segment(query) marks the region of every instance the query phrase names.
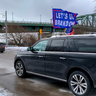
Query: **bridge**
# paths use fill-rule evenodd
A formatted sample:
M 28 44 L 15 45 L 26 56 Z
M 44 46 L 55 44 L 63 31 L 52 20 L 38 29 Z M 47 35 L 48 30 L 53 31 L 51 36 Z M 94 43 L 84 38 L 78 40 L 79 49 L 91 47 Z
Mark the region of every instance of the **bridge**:
M 72 26 L 75 28 L 82 28 L 83 25 L 83 28 L 90 29 L 96 32 L 96 13 L 92 14 L 88 14 L 80 16 L 79 16 L 75 19 L 78 21 L 78 25 Z
M 8 25 L 19 25 L 24 27 L 28 27 L 26 28 L 31 32 L 38 32 L 40 28 L 41 29 L 42 29 L 43 32 L 53 32 L 53 24 L 52 23 L 40 22 L 33 22 L 19 21 L 8 21 Z M 0 32 L 2 32 L 2 26 L 6 25 L 5 24 L 5 21 L 0 21 Z M 63 29 L 56 29 L 57 32 L 62 32 L 65 30 Z
M 43 32 L 53 32 L 53 24 L 52 23 L 38 22 L 33 22 L 19 21 L 8 21 L 8 25 L 21 25 L 19 26 L 27 27 L 30 32 L 38 32 L 40 28 L 41 29 L 42 27 Z M 73 26 L 73 28 L 78 28 L 76 29 L 81 28 L 82 28 L 83 25 L 83 28 L 87 29 L 85 30 L 89 30 L 89 29 L 96 32 L 96 13 L 92 14 L 90 14 L 79 16 L 75 19 L 78 20 L 78 25 Z M 0 21 L 0 32 L 2 32 L 2 26 L 6 25 L 5 24 L 5 21 Z M 64 32 L 64 29 L 57 29 L 54 31 L 59 32 Z

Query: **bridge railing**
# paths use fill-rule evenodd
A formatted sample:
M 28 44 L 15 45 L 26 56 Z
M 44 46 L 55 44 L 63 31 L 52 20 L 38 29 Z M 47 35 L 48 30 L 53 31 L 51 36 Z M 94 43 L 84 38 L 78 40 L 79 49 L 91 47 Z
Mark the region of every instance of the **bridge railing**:
M 27 24 L 25 23 L 29 24 L 27 23 L 32 24 L 54 24 L 51 22 L 38 22 L 26 21 L 6 21 L 9 23 L 23 23 Z M 0 23 L 5 23 L 5 21 L 4 20 L 0 20 Z

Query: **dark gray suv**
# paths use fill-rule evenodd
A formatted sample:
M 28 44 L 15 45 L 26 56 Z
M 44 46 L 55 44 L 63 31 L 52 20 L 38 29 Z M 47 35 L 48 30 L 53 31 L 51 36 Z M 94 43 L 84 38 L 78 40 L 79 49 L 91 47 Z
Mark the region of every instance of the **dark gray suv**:
M 0 43 L 0 51 L 2 54 L 5 50 L 5 47 L 3 43 Z
M 18 52 L 15 57 L 14 63 L 14 67 L 17 75 L 19 77 L 25 77 L 26 75 L 26 73 L 36 74 L 37 75 L 55 79 L 67 82 L 68 83 L 71 90 L 76 96 L 85 96 L 89 94 L 93 85 L 96 89 L 96 35 L 92 34 L 93 35 L 79 35 L 65 36 L 61 36 L 44 39 L 41 40 L 36 43 L 27 50 L 22 52 Z

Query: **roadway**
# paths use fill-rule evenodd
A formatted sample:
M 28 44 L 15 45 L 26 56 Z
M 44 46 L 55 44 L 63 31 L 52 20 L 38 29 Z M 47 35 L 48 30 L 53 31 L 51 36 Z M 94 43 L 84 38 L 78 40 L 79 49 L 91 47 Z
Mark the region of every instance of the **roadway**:
M 9 91 L 15 95 L 12 96 L 74 96 L 71 92 L 68 86 L 68 84 L 63 82 L 51 79 L 49 79 L 47 78 L 34 75 L 28 75 L 27 78 L 18 78 L 15 73 L 14 67 L 13 67 L 15 52 L 7 52 L 5 51 L 4 53 L 0 53 L 0 85 L 4 87 L 4 88 L 9 90 Z M 90 96 L 96 96 L 96 92 L 95 91 L 96 89 L 93 89 Z

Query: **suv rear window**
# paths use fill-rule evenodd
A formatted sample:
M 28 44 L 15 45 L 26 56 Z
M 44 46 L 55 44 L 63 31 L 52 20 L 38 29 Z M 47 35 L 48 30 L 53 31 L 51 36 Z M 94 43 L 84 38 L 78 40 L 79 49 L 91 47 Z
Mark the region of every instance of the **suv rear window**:
M 56 38 L 54 41 L 53 39 L 49 48 L 49 51 L 62 51 L 62 47 L 64 42 L 63 38 L 62 40 L 60 39 L 56 40 Z
M 76 51 L 81 52 L 91 52 L 96 53 L 96 39 L 81 39 L 83 40 L 79 39 L 74 39 L 74 43 L 76 48 Z

